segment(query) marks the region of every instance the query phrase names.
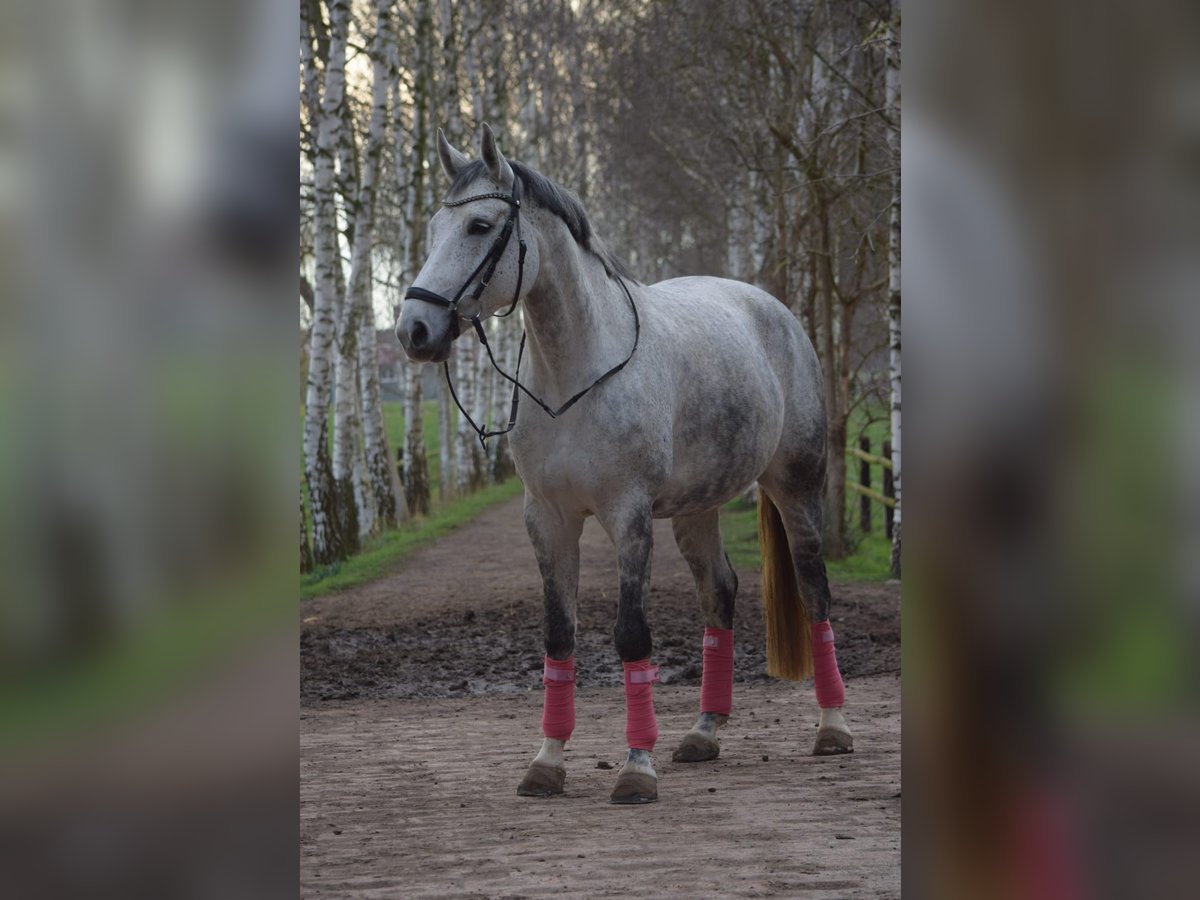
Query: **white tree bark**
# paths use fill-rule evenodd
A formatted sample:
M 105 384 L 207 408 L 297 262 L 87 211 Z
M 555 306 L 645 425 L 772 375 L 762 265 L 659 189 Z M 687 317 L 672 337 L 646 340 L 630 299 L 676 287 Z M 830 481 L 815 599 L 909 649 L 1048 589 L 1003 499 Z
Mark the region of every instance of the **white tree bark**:
M 361 427 L 362 410 L 362 398 L 357 377 L 353 386 L 356 404 L 354 428 L 355 440 L 352 475 L 355 505 L 357 513 L 356 522 L 358 530 L 357 537 L 361 539 L 374 533 L 377 528 L 377 514 L 374 501 L 368 482 L 365 458 L 363 453 Z M 353 366 L 354 374 L 358 374 L 358 364 Z M 357 338 L 355 342 L 357 348 Z
M 314 178 L 314 252 L 316 267 L 313 319 L 310 341 L 303 447 L 312 521 L 312 547 L 314 564 L 320 566 L 345 558 L 344 546 L 339 530 L 332 470 L 327 449 L 327 423 L 331 388 L 333 347 L 340 296 L 337 269 L 340 265 L 337 234 L 335 186 L 335 159 L 341 122 L 340 111 L 344 96 L 344 71 L 348 16 L 348 0 L 331 0 L 329 48 L 325 71 L 324 94 L 316 127 Z M 307 32 L 302 37 L 302 50 L 307 64 L 313 60 Z
M 898 578 L 901 574 L 901 362 L 901 193 L 900 170 L 900 9 L 897 1 L 889 24 L 887 66 L 887 104 L 891 121 L 888 139 L 894 168 L 892 174 L 892 199 L 889 241 L 889 279 L 888 312 L 890 384 L 891 404 L 890 414 L 894 492 L 895 498 L 891 567 L 893 576 Z
M 365 316 L 360 319 L 360 332 L 358 344 L 360 357 L 359 376 L 363 408 L 362 423 L 368 478 L 374 497 L 374 505 L 378 528 L 389 528 L 407 520 L 408 515 L 395 466 L 393 465 L 383 417 L 374 318 Z
M 398 172 L 404 157 L 412 163 L 412 170 L 406 184 L 406 216 L 405 261 L 410 281 L 419 270 L 423 259 L 423 242 L 430 191 L 426 170 L 432 148 L 429 140 L 431 107 L 434 87 L 431 66 L 434 32 L 430 0 L 417 0 L 415 7 L 415 58 L 413 96 L 412 148 L 407 150 L 398 145 L 404 132 L 396 128 Z M 421 413 L 421 384 L 419 367 L 410 364 L 406 369 L 406 448 L 404 456 L 404 487 L 409 513 L 429 514 L 430 509 L 427 458 Z
M 476 342 L 467 338 L 462 338 L 455 344 L 456 360 L 456 390 L 463 407 L 468 411 L 472 410 L 479 381 L 478 359 L 481 355 L 481 349 Z M 457 439 L 459 450 L 459 460 L 457 472 L 457 490 L 464 495 L 477 486 L 480 468 L 480 448 L 477 437 L 464 416 L 458 416 Z
M 416 515 L 428 515 L 431 509 L 425 441 L 423 427 L 422 382 L 422 367 L 416 364 L 408 364 L 405 371 L 405 421 L 406 443 L 404 459 L 404 483 L 407 503 L 410 513 Z
M 509 374 L 515 373 L 521 333 L 520 312 L 515 312 L 510 316 L 499 320 L 496 334 L 501 364 Z M 512 385 L 492 369 L 489 361 L 488 366 L 492 378 L 491 413 L 491 429 L 495 430 L 507 427 L 511 407 Z M 512 468 L 507 436 L 492 438 L 489 442 L 489 479 L 497 481 L 506 477 Z
M 313 565 L 312 550 L 307 528 L 303 490 L 300 493 L 299 516 L 300 538 L 300 553 L 301 573 L 311 572 Z
M 477 358 L 477 381 L 473 407 L 468 407 L 476 423 L 481 427 L 486 427 L 489 413 L 493 405 L 497 377 L 484 349 L 480 348 Z M 491 445 L 485 453 L 477 439 L 475 445 L 480 447 L 480 462 L 478 473 L 477 486 L 481 486 L 489 482 L 491 463 L 494 453 L 494 442 L 489 442 Z M 492 343 L 494 354 L 499 346 L 497 342 L 495 326 L 503 320 L 491 320 L 485 325 L 491 325 L 489 339 Z
M 438 395 L 439 423 L 439 498 L 444 502 L 455 494 L 456 478 L 456 468 L 451 460 L 457 449 L 456 433 L 453 424 L 451 399 L 444 377 L 440 381 L 440 389 Z M 447 363 L 453 378 L 455 358 L 452 354 Z
M 381 527 L 397 524 L 399 489 L 386 437 L 378 382 L 373 295 L 372 264 L 380 162 L 387 136 L 388 99 L 393 76 L 389 63 L 395 42 L 389 1 L 376 0 L 376 29 L 372 44 L 372 96 L 371 113 L 356 197 L 347 308 L 342 323 L 343 355 L 350 378 L 345 381 L 344 390 L 354 394 L 362 411 L 350 425 L 355 438 L 361 437 L 361 445 L 348 442 L 345 451 L 354 452 L 355 465 L 363 473 L 359 507 L 360 531 L 366 535 Z M 339 392 L 344 388 L 342 378 L 338 378 Z M 335 458 L 339 445 L 335 442 Z
M 462 17 L 465 13 L 460 10 L 460 5 L 452 0 L 439 0 L 438 9 L 443 55 L 440 81 L 443 88 L 442 106 L 444 110 L 443 125 L 452 143 L 459 147 L 463 134 L 461 111 L 462 91 L 460 75 L 460 48 L 463 43 Z M 458 485 L 460 447 L 454 421 L 455 410 L 444 377 L 440 379 L 439 402 L 439 461 L 440 465 L 439 488 L 441 498 L 445 500 L 456 493 Z M 447 364 L 452 377 L 456 377 L 457 354 L 453 354 Z

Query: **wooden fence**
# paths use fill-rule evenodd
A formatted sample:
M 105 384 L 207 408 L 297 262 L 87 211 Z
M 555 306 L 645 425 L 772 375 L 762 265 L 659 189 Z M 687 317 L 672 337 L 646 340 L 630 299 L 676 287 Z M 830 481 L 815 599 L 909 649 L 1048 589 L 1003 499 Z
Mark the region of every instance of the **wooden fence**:
M 871 441 L 865 436 L 860 438 L 859 447 L 849 447 L 849 453 L 859 460 L 859 483 L 848 481 L 848 486 L 860 494 L 860 528 L 864 534 L 872 532 L 872 501 L 883 505 L 885 533 L 888 539 L 892 539 L 895 501 L 891 456 L 891 445 L 889 441 L 884 441 L 882 447 L 882 456 L 871 454 Z M 882 473 L 882 492 L 872 486 L 872 466 L 878 466 Z

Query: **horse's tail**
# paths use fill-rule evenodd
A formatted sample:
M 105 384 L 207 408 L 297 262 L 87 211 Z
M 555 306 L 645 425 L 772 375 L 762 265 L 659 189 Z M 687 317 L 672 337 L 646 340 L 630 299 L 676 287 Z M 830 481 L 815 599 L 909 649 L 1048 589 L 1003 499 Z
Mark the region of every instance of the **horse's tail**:
M 810 641 L 810 624 L 802 595 L 798 585 L 786 532 L 778 509 L 761 488 L 758 492 L 759 537 L 762 560 L 762 586 L 766 635 L 767 675 L 798 681 L 814 674 Z

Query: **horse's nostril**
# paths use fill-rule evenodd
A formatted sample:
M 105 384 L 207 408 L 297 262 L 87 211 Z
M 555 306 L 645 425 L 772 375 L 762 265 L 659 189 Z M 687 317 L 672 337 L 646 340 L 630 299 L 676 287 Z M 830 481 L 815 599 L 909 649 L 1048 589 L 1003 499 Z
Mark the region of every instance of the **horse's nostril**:
M 417 321 L 413 326 L 411 330 L 410 337 L 411 344 L 414 349 L 423 349 L 428 342 L 429 334 L 427 326 L 423 322 Z

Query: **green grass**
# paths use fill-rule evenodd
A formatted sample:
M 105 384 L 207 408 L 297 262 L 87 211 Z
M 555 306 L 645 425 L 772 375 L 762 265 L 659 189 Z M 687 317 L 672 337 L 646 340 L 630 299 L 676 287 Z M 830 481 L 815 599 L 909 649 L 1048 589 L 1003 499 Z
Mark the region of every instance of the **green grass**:
M 890 577 L 891 543 L 885 536 L 883 506 L 872 502 L 872 531 L 864 534 L 859 527 L 859 494 L 848 488 L 846 499 L 849 539 L 855 550 L 842 560 L 826 560 L 827 573 L 832 580 L 846 582 L 884 581 Z M 757 527 L 757 506 L 737 498 L 721 510 L 721 527 L 726 549 L 735 567 L 759 569 L 761 564 Z M 852 411 L 848 428 L 848 445 L 857 447 L 860 436 L 865 435 L 871 440 L 871 453 L 882 455 L 883 442 L 890 434 L 889 423 L 882 410 L 867 411 L 860 407 Z M 859 461 L 850 455 L 847 464 L 847 480 L 857 482 L 859 477 Z M 872 487 L 882 491 L 881 467 L 871 466 Z
M 422 422 L 426 448 L 430 490 L 436 506 L 441 468 L 440 458 L 441 438 L 439 427 L 439 419 L 438 404 L 436 400 L 423 401 Z M 382 403 L 385 429 L 389 445 L 394 459 L 396 448 L 404 446 L 405 435 L 403 403 L 395 400 Z M 452 410 L 452 426 L 457 418 L 456 411 Z
M 432 508 L 430 516 L 418 518 L 395 530 L 367 540 L 362 551 L 350 559 L 302 576 L 300 583 L 300 598 L 308 598 L 356 586 L 389 574 L 407 554 L 468 522 L 490 507 L 519 494 L 522 485 L 515 477 L 502 484 L 490 486 L 473 494 L 444 501 L 439 499 L 441 433 L 439 429 L 439 413 L 437 400 L 423 401 L 423 424 Z M 404 403 L 395 401 L 383 402 L 384 424 L 391 453 L 405 444 Z M 302 484 L 307 515 L 307 493 Z M 456 424 L 457 413 L 451 423 Z
M 431 516 L 420 519 L 369 541 L 364 551 L 350 559 L 302 577 L 300 588 L 301 598 L 308 598 L 356 586 L 382 577 L 392 572 L 403 558 L 415 549 L 447 534 L 473 519 L 490 507 L 520 494 L 522 490 L 521 482 L 515 477 L 501 484 L 489 486 L 480 491 L 436 508 Z
M 891 545 L 884 535 L 881 522 L 877 531 L 867 535 L 856 535 L 857 545 L 855 552 L 841 560 L 827 560 L 826 567 L 831 580 L 846 582 L 886 581 L 890 576 L 890 563 Z M 726 505 L 721 512 L 721 527 L 726 550 L 735 568 L 750 568 L 758 570 L 761 564 L 757 527 L 757 506 L 739 498 Z

